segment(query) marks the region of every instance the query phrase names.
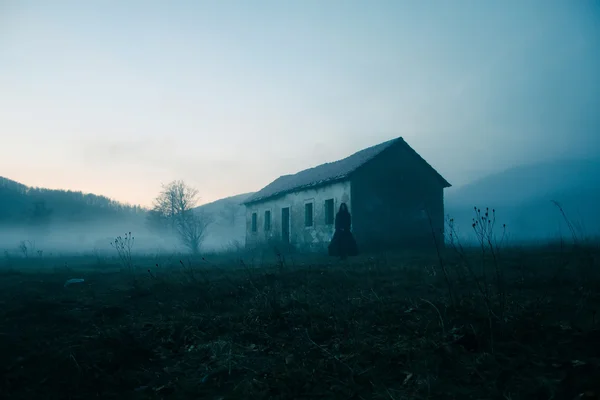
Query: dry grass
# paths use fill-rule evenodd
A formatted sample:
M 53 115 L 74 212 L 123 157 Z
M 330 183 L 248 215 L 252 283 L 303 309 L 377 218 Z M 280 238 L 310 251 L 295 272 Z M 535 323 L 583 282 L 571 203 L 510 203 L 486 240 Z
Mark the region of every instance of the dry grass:
M 600 305 L 599 252 L 596 248 L 568 249 L 553 247 L 503 250 L 497 261 L 503 272 L 502 286 L 492 282 L 482 291 L 477 288 L 477 277 L 464 273 L 466 265 L 484 275 L 479 254 L 468 249 L 460 258 L 450 251 L 443 252 L 443 264 L 435 254 L 416 253 L 364 255 L 345 263 L 312 256 L 264 259 L 258 268 L 247 257 L 245 263 L 223 257 L 195 260 L 137 258 L 135 279 L 112 260 L 80 259 L 7 260 L 0 276 L 0 394 L 9 399 L 138 399 L 294 399 L 309 398 L 380 399 L 572 399 L 587 391 L 597 393 L 600 385 L 600 329 L 596 312 Z M 85 283 L 63 288 L 66 279 L 85 277 Z M 449 299 L 449 286 L 441 267 L 448 271 L 453 299 Z

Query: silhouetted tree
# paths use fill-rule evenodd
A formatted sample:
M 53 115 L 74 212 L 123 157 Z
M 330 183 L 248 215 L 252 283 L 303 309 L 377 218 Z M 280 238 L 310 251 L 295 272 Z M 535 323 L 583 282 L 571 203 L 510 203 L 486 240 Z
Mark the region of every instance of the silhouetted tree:
M 194 254 L 198 254 L 208 226 L 213 222 L 211 217 L 203 212 L 190 210 L 186 212 L 186 216 L 177 223 L 177 233 L 182 243 Z
M 170 230 L 176 234 L 183 245 L 187 247 L 192 253 L 198 253 L 207 228 L 212 221 L 212 217 L 205 213 L 198 212 L 193 210 L 198 201 L 198 190 L 189 186 L 180 180 L 177 180 L 163 186 L 161 191 L 154 201 L 154 205 L 152 209 L 148 214 L 148 223 L 156 229 L 166 229 Z

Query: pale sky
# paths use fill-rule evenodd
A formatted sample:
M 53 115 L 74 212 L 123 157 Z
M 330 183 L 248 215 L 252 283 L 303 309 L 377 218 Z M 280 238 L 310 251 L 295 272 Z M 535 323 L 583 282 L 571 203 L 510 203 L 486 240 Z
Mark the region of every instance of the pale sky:
M 401 135 L 455 187 L 509 166 L 561 157 L 600 157 L 600 2 L 594 0 L 426 1 L 409 0 L 187 1 L 113 0 L 55 1 L 0 0 L 0 175 L 33 186 L 77 190 L 101 194 L 125 202 L 148 205 L 163 183 L 180 178 L 199 188 L 203 202 L 262 188 L 279 176 L 342 158 L 363 148 Z

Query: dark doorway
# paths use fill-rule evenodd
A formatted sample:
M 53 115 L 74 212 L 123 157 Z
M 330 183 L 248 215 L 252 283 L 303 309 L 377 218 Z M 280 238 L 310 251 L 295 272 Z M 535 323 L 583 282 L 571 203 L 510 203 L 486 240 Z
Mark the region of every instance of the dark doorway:
M 282 233 L 282 240 L 285 244 L 290 242 L 290 209 L 291 208 L 287 207 L 286 208 L 282 208 L 282 215 L 281 221 Z

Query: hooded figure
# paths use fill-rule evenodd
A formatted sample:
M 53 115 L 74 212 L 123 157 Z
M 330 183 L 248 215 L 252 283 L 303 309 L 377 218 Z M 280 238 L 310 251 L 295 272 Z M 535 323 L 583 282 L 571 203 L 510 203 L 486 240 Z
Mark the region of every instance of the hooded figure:
M 335 218 L 335 231 L 328 248 L 330 256 L 338 256 L 344 259 L 348 256 L 354 256 L 358 255 L 357 245 L 351 231 L 351 216 L 345 203 L 342 203 Z

